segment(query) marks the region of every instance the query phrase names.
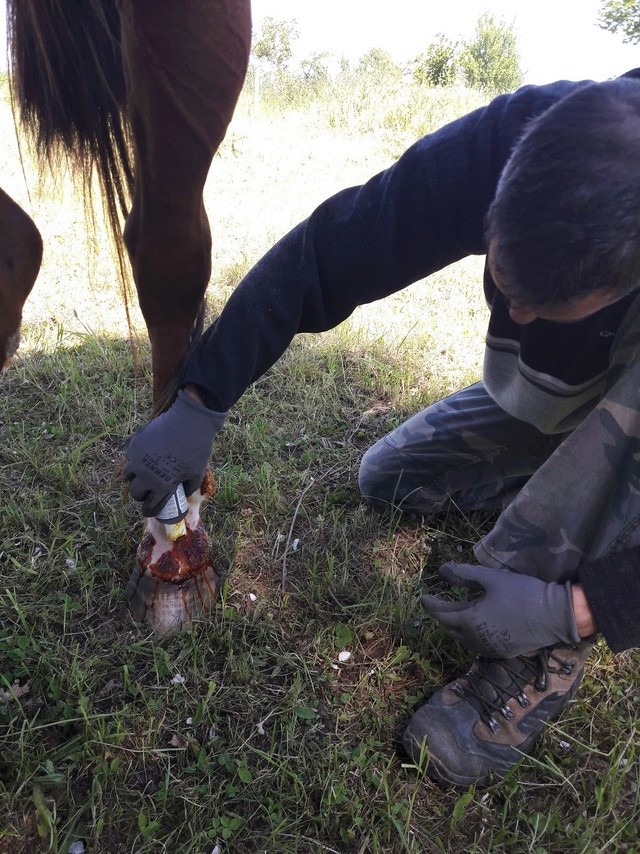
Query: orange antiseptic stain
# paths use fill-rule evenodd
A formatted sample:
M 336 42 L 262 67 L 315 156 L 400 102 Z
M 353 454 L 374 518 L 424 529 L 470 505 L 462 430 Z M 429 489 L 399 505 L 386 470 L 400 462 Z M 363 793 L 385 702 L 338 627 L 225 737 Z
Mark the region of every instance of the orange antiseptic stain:
M 155 545 L 155 537 L 148 531 L 145 532 L 139 544 L 136 555 L 138 563 L 146 570 L 149 566 L 152 552 Z
M 212 497 L 215 492 L 215 484 L 214 477 L 210 469 L 208 467 L 203 478 L 200 488 L 200 490 L 204 496 Z
M 204 583 L 209 592 L 209 599 L 215 599 L 217 595 L 217 589 L 216 585 L 212 585 L 209 580 L 209 579 L 206 575 L 203 579 Z M 214 576 L 219 585 L 219 580 L 216 574 Z
M 155 538 L 151 532 L 146 532 L 140 543 L 137 554 L 137 560 L 142 570 L 164 581 L 176 583 L 203 574 L 212 563 L 209 540 L 203 526 L 200 523 L 196 529 L 188 529 L 186 534 L 175 541 L 171 545 L 160 557 L 155 563 L 151 563 L 151 556 L 156 542 Z

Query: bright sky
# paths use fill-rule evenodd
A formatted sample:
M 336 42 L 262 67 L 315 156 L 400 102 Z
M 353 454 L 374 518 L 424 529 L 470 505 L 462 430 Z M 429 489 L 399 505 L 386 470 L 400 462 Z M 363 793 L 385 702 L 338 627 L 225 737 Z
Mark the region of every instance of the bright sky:
M 373 47 L 385 48 L 397 61 L 409 60 L 420 54 L 439 32 L 454 39 L 470 37 L 480 14 L 487 11 L 506 21 L 515 23 L 526 82 L 543 83 L 562 78 L 577 79 L 605 79 L 640 65 L 640 48 L 623 44 L 621 37 L 601 30 L 596 23 L 601 0 L 296 0 L 295 0 L 253 0 L 254 31 L 259 31 L 261 20 L 266 16 L 297 21 L 300 34 L 297 49 L 298 56 L 307 56 L 314 52 L 325 52 L 356 59 Z M 0 41 L 4 42 L 5 15 L 0 15 Z M 0 46 L 0 68 L 5 66 L 4 50 Z
M 504 21 L 515 23 L 526 82 L 543 83 L 559 79 L 605 79 L 640 65 L 640 48 L 623 44 L 621 37 L 604 31 L 596 25 L 601 0 L 435 0 L 302 0 L 253 0 L 254 31 L 259 31 L 261 20 L 266 16 L 282 19 L 297 19 L 300 36 L 297 49 L 302 56 L 324 51 L 356 59 L 372 47 L 384 48 L 397 60 L 411 59 L 420 54 L 439 32 L 453 38 L 468 38 L 472 33 L 479 15 L 488 10 Z

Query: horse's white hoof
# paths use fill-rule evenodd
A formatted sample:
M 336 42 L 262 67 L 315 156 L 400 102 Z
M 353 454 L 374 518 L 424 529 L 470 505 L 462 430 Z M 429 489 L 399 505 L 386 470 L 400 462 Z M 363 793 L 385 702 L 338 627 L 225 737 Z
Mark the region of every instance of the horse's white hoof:
M 185 535 L 172 542 L 164 536 L 164 526 L 157 524 L 149 526 L 139 546 L 135 565 L 127 585 L 127 594 L 130 610 L 135 620 L 147 623 L 156 634 L 164 635 L 190 629 L 194 621 L 206 617 L 211 611 L 219 590 L 219 579 L 213 568 L 209 538 L 200 522 L 194 529 L 188 528 Z
M 219 579 L 212 566 L 207 566 L 204 571 L 176 582 L 164 581 L 149 570 L 143 570 L 137 561 L 127 585 L 127 593 L 130 611 L 137 622 L 144 622 L 158 635 L 168 635 L 191 629 L 194 621 L 208 616 L 216 599 L 219 587 Z

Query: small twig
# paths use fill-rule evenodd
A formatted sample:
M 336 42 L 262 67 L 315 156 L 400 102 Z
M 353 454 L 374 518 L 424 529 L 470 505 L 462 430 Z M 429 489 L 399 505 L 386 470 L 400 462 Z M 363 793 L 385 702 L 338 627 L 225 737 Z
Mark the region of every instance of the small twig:
M 285 546 L 282 564 L 281 583 L 281 590 L 283 594 L 286 593 L 287 575 L 287 556 L 292 536 L 295 523 L 304 497 L 315 481 L 313 477 L 311 477 L 310 481 L 302 491 L 298 499 L 289 530 Z

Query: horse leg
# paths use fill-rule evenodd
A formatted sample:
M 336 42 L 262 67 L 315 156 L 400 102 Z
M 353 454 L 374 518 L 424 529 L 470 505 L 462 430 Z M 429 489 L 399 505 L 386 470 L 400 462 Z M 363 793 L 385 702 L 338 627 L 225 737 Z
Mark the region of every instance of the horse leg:
M 31 218 L 0 188 L 0 369 L 5 367 L 18 348 L 23 306 L 34 284 L 39 271 L 42 257 L 42 240 L 39 232 Z
M 156 403 L 179 368 L 187 352 L 211 270 L 211 237 L 202 194 L 212 157 L 223 138 L 244 80 L 250 44 L 250 0 L 195 0 L 183 5 L 170 0 L 118 0 L 122 30 L 122 49 L 134 146 L 135 174 L 133 201 L 124 234 L 140 304 L 151 341 L 154 397 Z M 174 541 L 154 519 L 148 522 L 127 589 L 134 618 L 147 619 L 159 633 L 190 624 L 193 618 L 207 613 L 217 589 L 208 540 L 200 521 L 199 506 L 202 496 L 213 492 L 213 479 L 204 479 L 200 495 L 191 497 L 185 535 Z

